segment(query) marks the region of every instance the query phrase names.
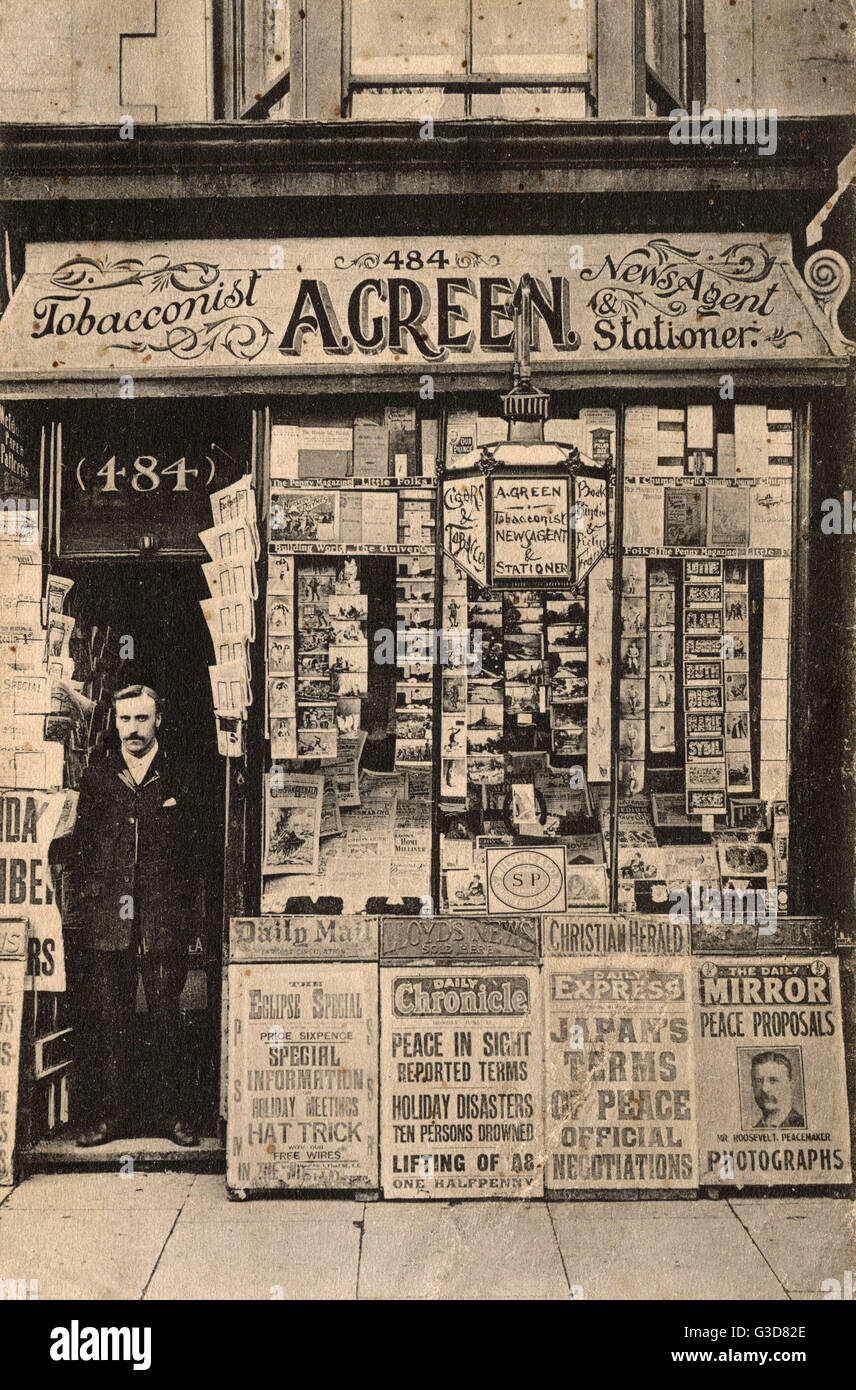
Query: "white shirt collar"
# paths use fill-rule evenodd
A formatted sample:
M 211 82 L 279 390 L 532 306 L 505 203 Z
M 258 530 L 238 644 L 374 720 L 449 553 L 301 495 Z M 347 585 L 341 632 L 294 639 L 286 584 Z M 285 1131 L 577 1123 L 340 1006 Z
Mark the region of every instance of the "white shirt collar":
M 156 738 L 149 750 L 139 758 L 129 753 L 122 747 L 121 751 L 124 762 L 132 779 L 137 785 L 141 784 L 152 762 L 158 751 L 158 743 Z

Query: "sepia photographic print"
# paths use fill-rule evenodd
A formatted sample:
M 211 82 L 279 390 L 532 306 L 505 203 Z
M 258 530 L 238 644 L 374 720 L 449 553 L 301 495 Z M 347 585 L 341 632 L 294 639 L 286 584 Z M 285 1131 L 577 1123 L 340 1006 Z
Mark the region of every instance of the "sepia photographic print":
M 856 1107 L 856 552 L 854 542 L 853 252 L 856 14 L 848 0 L 3 0 L 0 10 L 0 1297 L 32 1317 L 41 1366 L 75 1360 L 166 1366 L 158 1319 L 187 1302 L 229 1303 L 251 1320 L 272 1302 L 571 1301 L 620 1307 L 655 1339 L 652 1366 L 699 1361 L 824 1366 L 830 1342 L 807 1303 L 853 1300 Z

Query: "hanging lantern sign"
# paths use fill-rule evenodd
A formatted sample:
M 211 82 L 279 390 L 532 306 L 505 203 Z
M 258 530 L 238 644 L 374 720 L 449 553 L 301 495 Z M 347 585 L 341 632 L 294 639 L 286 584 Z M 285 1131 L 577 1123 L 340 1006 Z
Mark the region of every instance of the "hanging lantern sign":
M 515 348 L 514 385 L 501 399 L 509 428 L 507 441 L 483 446 L 475 468 L 448 476 L 443 482 L 443 547 L 479 584 L 502 588 L 543 587 L 570 588 L 580 585 L 607 549 L 607 481 L 610 458 L 603 453 L 602 440 L 592 441 L 598 446 L 599 460 L 585 459 L 575 445 L 546 441 L 543 434 L 550 398 L 530 380 L 531 290 L 528 276 L 522 278 L 515 300 Z
M 502 587 L 526 586 L 567 588 L 579 585 L 606 549 L 606 479 L 594 469 L 585 469 L 582 463 L 572 472 L 560 470 L 500 470 L 488 478 L 488 560 L 491 585 Z

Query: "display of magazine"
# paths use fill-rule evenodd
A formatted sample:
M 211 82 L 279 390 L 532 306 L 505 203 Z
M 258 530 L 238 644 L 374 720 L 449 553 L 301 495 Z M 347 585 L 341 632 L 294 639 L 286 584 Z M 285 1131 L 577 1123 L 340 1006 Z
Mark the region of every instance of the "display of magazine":
M 272 772 L 265 776 L 265 829 L 263 870 L 265 874 L 315 874 L 318 870 L 324 775 L 288 775 Z

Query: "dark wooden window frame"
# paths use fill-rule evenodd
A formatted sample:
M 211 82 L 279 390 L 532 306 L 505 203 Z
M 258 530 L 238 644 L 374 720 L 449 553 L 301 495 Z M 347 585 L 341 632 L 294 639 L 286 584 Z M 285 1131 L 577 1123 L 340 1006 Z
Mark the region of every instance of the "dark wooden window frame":
M 680 52 L 679 90 L 675 91 L 664 82 L 661 75 L 646 61 L 645 0 L 635 0 L 636 8 L 635 24 L 641 24 L 642 30 L 640 52 L 644 63 L 645 97 L 655 102 L 658 115 L 667 116 L 675 108 L 688 108 L 694 99 L 704 104 L 704 74 L 705 62 L 704 39 L 704 0 L 681 0 L 681 23 L 683 30 Z
M 214 111 L 216 120 L 268 120 L 271 110 L 291 91 L 291 60 L 285 71 L 265 91 L 249 93 L 247 86 L 247 38 L 244 15 L 245 5 L 250 2 L 262 6 L 270 4 L 270 0 L 213 0 L 212 19 L 214 58 Z M 282 0 L 282 5 L 290 11 L 294 8 L 288 0 Z M 295 26 L 292 20 L 291 33 L 293 39 Z

